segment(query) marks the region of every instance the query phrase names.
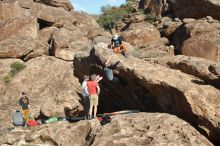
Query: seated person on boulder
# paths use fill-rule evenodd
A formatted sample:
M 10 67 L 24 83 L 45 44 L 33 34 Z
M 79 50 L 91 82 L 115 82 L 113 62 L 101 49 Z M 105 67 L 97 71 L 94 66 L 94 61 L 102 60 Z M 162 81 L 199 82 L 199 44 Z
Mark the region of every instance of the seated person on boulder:
M 128 54 L 127 53 L 127 49 L 124 44 L 123 40 L 120 36 L 116 34 L 116 36 L 115 34 L 111 41 L 111 45 L 113 49 L 114 52 L 117 53 L 122 53 L 126 58 Z

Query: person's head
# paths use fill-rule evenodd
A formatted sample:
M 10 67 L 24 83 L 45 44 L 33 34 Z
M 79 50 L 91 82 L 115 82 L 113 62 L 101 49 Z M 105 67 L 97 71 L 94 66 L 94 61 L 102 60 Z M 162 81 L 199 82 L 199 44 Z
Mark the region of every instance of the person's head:
M 108 67 L 109 66 L 111 62 L 108 60 L 106 60 L 104 64 L 105 64 L 105 67 Z
M 83 76 L 83 80 L 89 80 L 89 76 L 85 75 Z
M 115 40 L 117 40 L 119 36 L 118 34 L 115 34 L 113 38 Z
M 22 96 L 24 96 L 28 94 L 26 92 L 22 92 Z
M 92 81 L 95 81 L 97 77 L 97 75 L 96 74 L 92 74 L 90 77 L 91 82 Z

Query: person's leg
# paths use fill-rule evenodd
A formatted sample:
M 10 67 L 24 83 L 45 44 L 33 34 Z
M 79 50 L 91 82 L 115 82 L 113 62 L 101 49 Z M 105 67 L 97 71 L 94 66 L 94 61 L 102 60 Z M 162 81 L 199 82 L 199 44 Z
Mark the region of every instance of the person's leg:
M 90 105 L 89 114 L 89 118 L 90 120 L 92 116 L 93 104 L 92 105 L 90 100 Z
M 119 53 L 120 51 L 120 47 L 116 47 L 112 50 L 116 53 Z
M 97 118 L 97 115 L 96 117 L 97 113 L 97 105 L 94 105 L 94 118 Z
M 121 50 L 123 55 L 124 55 L 126 58 L 128 54 L 127 53 L 127 49 L 124 44 L 123 42 L 120 46 L 120 50 Z
M 26 125 L 28 125 L 29 119 L 29 109 L 24 110 L 22 111 L 25 119 Z
M 97 112 L 98 101 L 99 99 L 98 95 L 95 95 L 94 98 L 95 99 L 94 102 L 94 118 L 96 118 Z

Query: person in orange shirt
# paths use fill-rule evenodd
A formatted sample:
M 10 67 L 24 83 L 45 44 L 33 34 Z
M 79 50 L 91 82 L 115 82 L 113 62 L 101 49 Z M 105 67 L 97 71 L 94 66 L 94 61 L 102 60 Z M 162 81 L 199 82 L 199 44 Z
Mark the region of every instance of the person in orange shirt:
M 90 102 L 89 119 L 90 118 L 92 117 L 93 109 L 94 106 L 94 113 L 93 117 L 96 118 L 97 110 L 98 102 L 99 98 L 98 96 L 100 92 L 100 88 L 99 85 L 96 80 L 97 78 L 98 77 L 94 74 L 90 76 L 90 81 L 87 82 L 86 91 L 88 93 Z

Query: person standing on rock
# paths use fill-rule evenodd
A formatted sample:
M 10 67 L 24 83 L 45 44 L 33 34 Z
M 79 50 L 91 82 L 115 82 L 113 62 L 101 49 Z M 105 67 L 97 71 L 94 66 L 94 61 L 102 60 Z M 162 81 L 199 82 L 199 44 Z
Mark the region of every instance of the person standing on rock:
M 122 53 L 126 58 L 128 56 L 127 51 L 127 49 L 124 44 L 123 40 L 119 35 L 115 34 L 111 41 L 111 45 L 113 49 L 114 52 L 117 53 Z
M 97 80 L 97 76 L 94 74 L 93 73 L 90 77 L 90 81 L 87 82 L 86 91 L 89 96 L 90 102 L 90 107 L 89 114 L 90 118 L 92 117 L 93 109 L 94 106 L 94 113 L 93 117 L 96 118 L 97 110 L 98 102 L 99 98 L 98 96 L 100 92 L 100 88 L 99 85 L 96 80 Z
M 89 81 L 89 76 L 85 75 L 84 74 L 83 79 L 84 79 L 81 86 L 82 88 L 82 94 L 84 103 L 85 115 L 85 119 L 88 119 L 88 116 L 89 112 L 88 114 L 89 110 L 89 95 L 86 90 L 88 81 Z M 103 79 L 103 77 L 101 77 L 98 75 L 95 81 L 98 83 L 99 81 Z
M 19 105 L 20 105 L 22 109 L 22 113 L 25 119 L 25 121 L 26 125 L 27 125 L 29 121 L 30 111 L 29 102 L 29 98 L 27 97 L 27 93 L 23 92 L 22 91 L 22 96 L 19 100 Z
M 54 36 L 54 34 L 52 33 L 48 41 L 49 47 L 48 52 L 49 56 L 54 56 L 55 58 L 56 52 L 56 46 L 57 48 L 56 43 Z

